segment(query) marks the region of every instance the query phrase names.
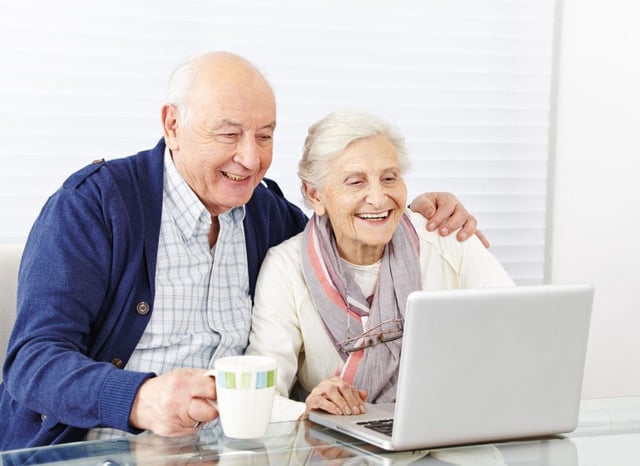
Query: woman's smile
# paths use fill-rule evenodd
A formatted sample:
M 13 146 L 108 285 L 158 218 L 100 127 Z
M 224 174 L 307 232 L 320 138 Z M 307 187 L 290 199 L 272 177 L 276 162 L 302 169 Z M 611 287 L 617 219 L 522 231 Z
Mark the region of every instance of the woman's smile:
M 355 264 L 369 264 L 375 262 L 381 258 L 386 245 L 391 239 L 402 217 L 406 203 L 406 187 L 401 175 L 398 158 L 394 147 L 386 136 L 377 135 L 353 141 L 341 154 L 331 161 L 329 173 L 322 187 L 311 190 L 308 197 L 317 215 L 328 215 L 340 254 L 345 259 Z

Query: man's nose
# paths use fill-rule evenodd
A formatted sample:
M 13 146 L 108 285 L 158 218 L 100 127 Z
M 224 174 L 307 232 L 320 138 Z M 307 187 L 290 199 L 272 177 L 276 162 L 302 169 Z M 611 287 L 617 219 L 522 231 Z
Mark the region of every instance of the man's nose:
M 259 170 L 260 164 L 260 152 L 259 147 L 254 137 L 243 136 L 237 147 L 237 151 L 233 161 L 240 164 L 245 168 L 251 171 Z

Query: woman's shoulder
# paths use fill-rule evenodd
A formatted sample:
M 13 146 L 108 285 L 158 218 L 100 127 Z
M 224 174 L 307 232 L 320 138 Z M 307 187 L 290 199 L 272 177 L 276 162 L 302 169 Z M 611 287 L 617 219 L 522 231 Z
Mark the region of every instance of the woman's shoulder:
M 428 231 L 426 227 L 427 221 L 422 214 L 416 213 L 408 210 L 408 215 L 413 226 L 420 239 L 421 249 L 421 255 L 427 251 L 435 252 L 451 261 L 454 258 L 459 258 L 464 254 L 470 250 L 485 249 L 478 238 L 474 235 L 465 241 L 458 241 L 455 231 L 446 236 L 442 236 L 438 231 Z
M 263 265 L 273 263 L 285 263 L 289 264 L 294 263 L 294 264 L 302 262 L 300 254 L 302 247 L 302 239 L 303 233 L 301 232 L 275 246 L 271 247 L 267 252 Z
M 436 229 L 436 231 L 427 231 L 427 219 L 422 214 L 414 212 L 407 208 L 407 214 L 422 243 L 426 243 L 440 249 L 453 247 L 455 248 L 462 244 L 456 239 L 455 232 L 445 236 L 441 236 Z

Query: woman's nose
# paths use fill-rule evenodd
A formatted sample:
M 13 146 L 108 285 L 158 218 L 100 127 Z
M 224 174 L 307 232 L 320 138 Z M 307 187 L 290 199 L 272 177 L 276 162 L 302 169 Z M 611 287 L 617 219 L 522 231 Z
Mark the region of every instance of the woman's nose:
M 373 206 L 382 206 L 386 197 L 385 191 L 382 186 L 378 183 L 370 183 L 368 189 L 366 197 L 366 202 Z

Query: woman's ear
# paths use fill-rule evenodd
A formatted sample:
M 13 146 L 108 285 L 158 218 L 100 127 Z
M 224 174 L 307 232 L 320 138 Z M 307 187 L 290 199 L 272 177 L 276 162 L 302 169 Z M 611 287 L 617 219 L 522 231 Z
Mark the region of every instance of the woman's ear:
M 317 188 L 312 187 L 305 182 L 303 182 L 303 191 L 308 201 L 313 209 L 315 214 L 319 216 L 324 215 L 326 212 Z

